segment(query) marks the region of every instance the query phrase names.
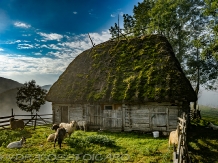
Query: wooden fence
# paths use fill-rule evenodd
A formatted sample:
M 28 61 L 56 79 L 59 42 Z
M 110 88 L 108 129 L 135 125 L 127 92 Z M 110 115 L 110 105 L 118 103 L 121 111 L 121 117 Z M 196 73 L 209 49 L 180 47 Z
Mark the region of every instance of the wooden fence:
M 188 119 L 186 114 L 184 113 L 183 112 L 182 118 L 178 117 L 179 122 L 178 123 L 177 129 L 178 131 L 178 144 L 177 149 L 174 145 L 173 159 L 173 163 L 190 163 L 191 161 L 188 153 L 187 140 L 187 127 Z
M 13 113 L 13 109 L 12 108 L 12 112 L 10 116 L 8 116 L 0 117 L 0 129 L 6 129 L 10 128 L 10 118 L 13 117 L 16 119 L 14 120 L 18 119 L 22 119 L 24 122 L 25 126 L 34 126 L 34 130 L 37 125 L 52 124 L 53 122 L 53 120 L 52 115 L 54 114 L 40 114 L 40 115 L 36 113 L 37 114 L 31 115 L 16 115 Z M 26 118 L 19 118 L 21 117 L 28 117 Z

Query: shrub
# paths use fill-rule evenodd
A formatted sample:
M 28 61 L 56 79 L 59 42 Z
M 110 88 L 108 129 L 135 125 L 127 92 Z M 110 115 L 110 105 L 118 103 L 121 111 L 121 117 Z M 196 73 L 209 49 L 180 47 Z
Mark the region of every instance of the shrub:
M 106 136 L 102 135 L 94 135 L 86 137 L 86 140 L 90 143 L 102 145 L 107 146 L 115 146 L 115 142 L 116 141 L 112 140 Z
M 72 148 L 81 148 L 89 146 L 88 145 L 88 143 L 85 139 L 77 137 L 76 138 L 74 137 L 70 139 L 66 139 L 66 141 L 70 146 Z

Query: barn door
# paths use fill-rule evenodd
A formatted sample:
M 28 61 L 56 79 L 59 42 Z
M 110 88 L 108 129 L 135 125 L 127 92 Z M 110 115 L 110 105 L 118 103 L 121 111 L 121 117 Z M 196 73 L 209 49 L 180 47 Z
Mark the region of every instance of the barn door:
M 150 108 L 150 112 L 151 130 L 166 131 L 167 127 L 167 121 L 168 117 L 167 113 L 167 109 L 166 107 L 156 106 L 152 108 Z
M 61 122 L 63 122 L 68 123 L 69 119 L 68 121 L 68 106 L 63 106 L 59 107 L 61 108 Z
M 103 129 L 116 130 L 122 130 L 122 111 L 120 110 L 104 110 L 103 113 Z

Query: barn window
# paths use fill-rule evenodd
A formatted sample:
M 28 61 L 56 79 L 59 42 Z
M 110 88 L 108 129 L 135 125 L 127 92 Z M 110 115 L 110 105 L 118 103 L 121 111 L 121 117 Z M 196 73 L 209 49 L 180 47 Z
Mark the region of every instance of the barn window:
M 113 110 L 113 106 L 111 105 L 104 105 L 104 110 Z

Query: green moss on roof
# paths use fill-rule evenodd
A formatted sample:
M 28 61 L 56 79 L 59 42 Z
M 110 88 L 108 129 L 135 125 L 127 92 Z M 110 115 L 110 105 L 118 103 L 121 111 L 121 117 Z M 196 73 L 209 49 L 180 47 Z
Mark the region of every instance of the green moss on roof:
M 164 36 L 156 35 L 151 35 L 149 36 L 145 36 L 141 38 L 134 38 L 129 40 L 109 41 L 98 45 L 93 48 L 83 52 L 73 60 L 64 73 L 60 77 L 56 83 L 51 87 L 46 99 L 49 101 L 62 103 L 99 102 L 124 102 L 129 103 L 133 102 L 160 101 L 168 101 L 185 99 L 189 101 L 196 101 L 196 96 L 189 82 L 182 71 L 179 63 L 174 54 L 170 45 Z

